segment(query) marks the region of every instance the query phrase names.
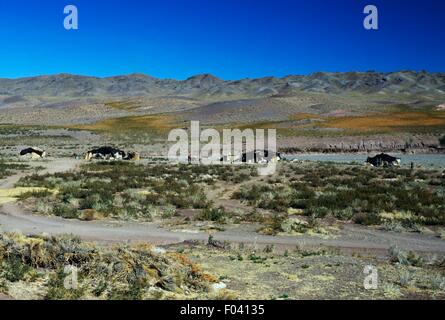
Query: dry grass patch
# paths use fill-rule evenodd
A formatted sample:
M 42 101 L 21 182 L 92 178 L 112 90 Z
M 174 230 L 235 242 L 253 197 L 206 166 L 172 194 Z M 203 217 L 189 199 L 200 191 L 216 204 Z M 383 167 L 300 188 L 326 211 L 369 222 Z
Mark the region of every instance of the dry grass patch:
M 445 128 L 445 112 L 437 111 L 428 112 L 418 111 L 410 111 L 408 112 L 400 112 L 378 113 L 371 114 L 360 116 L 353 116 L 334 118 L 329 118 L 324 122 L 319 124 L 320 127 L 329 128 L 335 128 L 353 131 L 381 131 L 381 132 L 406 130 L 420 128 L 434 128 L 441 129 Z
M 297 113 L 289 117 L 290 120 L 297 120 L 314 119 L 319 119 L 320 117 L 320 116 L 316 114 L 304 113 Z
M 138 108 L 142 105 L 141 104 L 138 100 L 128 100 L 124 101 L 110 101 L 105 103 L 105 106 L 115 109 L 120 110 L 130 110 L 130 111 Z
M 170 130 L 179 126 L 178 121 L 175 116 L 165 115 L 145 115 L 143 116 L 132 116 L 115 118 L 103 120 L 95 123 L 94 124 L 80 125 L 73 126 L 73 128 L 85 130 L 118 133 L 132 131 L 148 131 L 162 133 Z
M 0 234 L 0 281 L 3 285 L 0 292 L 11 294 L 14 298 L 21 299 L 30 291 L 34 292 L 33 296 L 27 298 L 42 299 L 108 299 L 115 300 L 130 299 L 134 300 L 145 299 L 189 299 L 204 298 L 208 296 L 212 283 L 218 281 L 216 277 L 201 270 L 199 266 L 192 262 L 183 254 L 161 252 L 149 244 L 142 243 L 129 245 L 101 246 L 92 243 L 84 242 L 77 238 L 69 236 L 50 237 L 46 236 L 26 236 L 8 233 L 10 234 Z M 76 267 L 78 275 L 78 283 L 77 288 L 65 289 L 66 266 Z M 30 290 L 17 290 L 17 285 L 25 284 Z
M 362 134 L 371 134 L 397 132 L 429 131 L 443 131 L 445 128 L 445 111 L 398 111 L 383 112 L 366 114 L 358 116 L 330 116 L 305 113 L 297 113 L 289 117 L 288 121 L 275 121 L 241 124 L 232 124 L 232 127 L 243 130 L 248 128 L 255 129 L 268 129 L 273 128 L 277 129 L 277 133 L 282 136 L 304 136 L 319 135 L 338 136 Z M 303 120 L 313 120 L 306 123 L 296 123 Z

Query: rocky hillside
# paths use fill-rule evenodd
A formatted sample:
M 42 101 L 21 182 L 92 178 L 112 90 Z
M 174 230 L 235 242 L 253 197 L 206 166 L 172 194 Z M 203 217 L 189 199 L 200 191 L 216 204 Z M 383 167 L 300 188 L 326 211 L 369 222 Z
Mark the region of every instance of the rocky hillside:
M 196 75 L 184 80 L 159 79 L 142 74 L 134 74 L 102 78 L 63 74 L 15 79 L 0 79 L 0 102 L 4 104 L 15 103 L 27 96 L 82 97 L 139 96 L 166 96 L 171 95 L 198 97 L 239 97 L 290 96 L 300 92 L 312 92 L 336 94 L 347 92 L 409 94 L 433 96 L 440 96 L 445 95 L 445 73 L 436 73 L 405 71 L 386 73 L 369 72 L 328 73 L 320 72 L 305 76 L 292 75 L 281 78 L 269 77 L 254 79 L 246 79 L 225 81 L 209 74 Z

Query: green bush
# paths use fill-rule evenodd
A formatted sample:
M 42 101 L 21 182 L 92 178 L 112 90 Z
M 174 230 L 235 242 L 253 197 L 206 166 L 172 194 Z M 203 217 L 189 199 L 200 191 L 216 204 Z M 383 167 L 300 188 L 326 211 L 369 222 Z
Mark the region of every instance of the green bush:
M 381 223 L 381 219 L 380 218 L 377 214 L 373 213 L 359 213 L 354 216 L 353 221 L 358 224 L 367 225 L 377 225 Z
M 198 216 L 198 220 L 209 221 L 219 222 L 221 223 L 226 222 L 226 221 L 230 216 L 230 214 L 226 212 L 224 208 L 222 207 L 218 207 L 220 208 L 209 208 L 202 210 L 200 214 Z
M 22 280 L 26 273 L 33 269 L 22 262 L 20 257 L 15 255 L 9 255 L 5 260 L 1 262 L 0 277 L 5 279 L 11 282 L 14 282 Z
M 38 190 L 36 191 L 28 191 L 23 193 L 18 196 L 19 199 L 22 200 L 30 198 L 38 198 L 36 199 L 42 198 L 46 198 L 52 196 L 52 192 L 51 192 L 47 190 Z
M 60 217 L 68 219 L 75 219 L 79 218 L 79 212 L 74 208 L 67 204 L 59 203 L 61 204 L 56 204 L 53 209 L 53 214 Z
M 420 267 L 424 265 L 424 263 L 423 258 L 413 251 L 408 251 L 401 250 L 394 246 L 393 246 L 389 249 L 389 253 L 391 262 L 395 263 L 399 263 L 403 265 Z

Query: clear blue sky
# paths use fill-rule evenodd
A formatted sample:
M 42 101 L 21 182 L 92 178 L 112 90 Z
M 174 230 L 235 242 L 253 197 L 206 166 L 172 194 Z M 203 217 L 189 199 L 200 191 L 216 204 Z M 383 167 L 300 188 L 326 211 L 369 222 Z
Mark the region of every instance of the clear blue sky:
M 363 70 L 392 71 L 406 69 L 445 72 L 445 1 L 441 0 L 188 0 L 42 0 L 36 1 L 0 0 L 0 77 L 16 77 L 60 73 L 68 73 L 103 76 L 141 72 L 157 77 L 183 79 L 197 73 L 211 73 L 225 79 L 232 79 L 272 75 L 305 74 L 317 71 L 344 71 Z M 380 10 L 380 30 L 368 31 L 363 28 L 363 9 L 366 4 L 375 4 Z M 77 5 L 79 12 L 79 31 L 66 31 L 63 27 L 63 7 L 68 4 Z

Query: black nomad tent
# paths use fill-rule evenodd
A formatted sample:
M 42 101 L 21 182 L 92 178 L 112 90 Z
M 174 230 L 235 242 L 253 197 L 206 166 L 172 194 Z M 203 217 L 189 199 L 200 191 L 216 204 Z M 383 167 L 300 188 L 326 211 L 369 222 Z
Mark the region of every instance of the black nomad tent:
M 398 158 L 391 156 L 387 154 L 382 153 L 373 157 L 368 157 L 366 162 L 371 164 L 371 165 L 375 167 L 386 166 L 398 166 L 400 163 L 400 158 Z

